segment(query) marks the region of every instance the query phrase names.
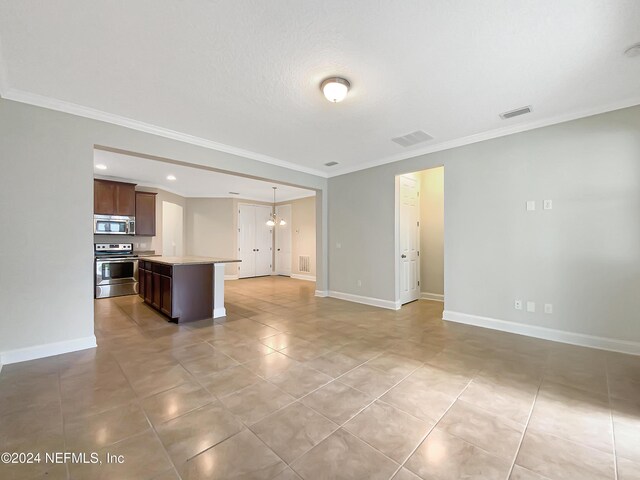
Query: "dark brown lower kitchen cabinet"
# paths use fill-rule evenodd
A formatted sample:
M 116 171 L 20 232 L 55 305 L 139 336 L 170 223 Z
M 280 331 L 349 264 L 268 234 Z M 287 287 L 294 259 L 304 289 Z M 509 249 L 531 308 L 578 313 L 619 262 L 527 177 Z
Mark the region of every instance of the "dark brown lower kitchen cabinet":
M 162 276 L 154 272 L 152 275 L 152 300 L 151 305 L 155 308 L 159 310 L 161 305 L 161 286 L 160 277 Z
M 171 277 L 160 275 L 160 290 L 161 294 L 160 303 L 160 311 L 166 315 L 172 318 L 172 281 Z
M 140 288 L 144 290 L 143 296 L 145 303 L 162 313 L 175 322 L 183 322 L 211 318 L 213 314 L 213 264 L 171 264 L 156 262 L 151 259 L 140 260 L 140 269 L 144 272 L 145 280 L 139 282 Z
M 149 270 L 145 270 L 145 287 L 144 298 L 145 302 L 151 304 L 152 302 L 153 290 L 152 286 L 153 282 L 152 279 L 153 273 Z
M 144 299 L 145 294 L 146 280 L 146 269 L 139 267 L 138 272 L 138 293 L 141 298 Z M 143 262 L 139 262 L 139 265 L 142 265 Z

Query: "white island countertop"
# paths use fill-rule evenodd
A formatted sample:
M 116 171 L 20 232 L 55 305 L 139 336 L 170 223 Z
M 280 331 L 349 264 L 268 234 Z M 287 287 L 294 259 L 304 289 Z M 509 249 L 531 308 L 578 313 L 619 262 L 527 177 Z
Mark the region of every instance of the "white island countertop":
M 151 257 L 144 257 L 140 259 L 148 262 L 165 264 L 168 265 L 197 265 L 241 262 L 241 260 L 228 258 L 212 257 L 188 256 L 155 256 Z

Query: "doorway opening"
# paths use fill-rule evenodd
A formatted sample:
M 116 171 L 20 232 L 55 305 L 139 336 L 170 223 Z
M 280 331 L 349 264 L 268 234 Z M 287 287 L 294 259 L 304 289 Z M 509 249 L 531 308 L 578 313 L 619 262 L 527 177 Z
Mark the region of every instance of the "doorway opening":
M 294 198 L 287 198 L 275 204 L 239 203 L 237 212 L 238 258 L 243 261 L 239 266 L 239 278 L 247 278 L 270 275 L 277 275 L 316 282 L 316 196 L 308 194 Z M 274 225 L 268 225 L 272 213 L 276 213 L 277 221 Z
M 440 166 L 397 176 L 396 181 L 396 303 L 398 307 L 420 299 L 444 302 L 444 167 Z
M 243 175 L 143 154 L 96 146 L 94 150 L 94 185 L 105 185 L 106 196 L 120 199 L 121 207 L 131 207 L 129 212 L 112 211 L 114 207 L 110 204 L 103 213 L 111 215 L 128 215 L 136 229 L 126 230 L 126 226 L 116 232 L 117 224 L 107 232 L 95 232 L 94 243 L 119 243 L 130 245 L 131 253 L 148 255 L 214 257 L 241 259 L 242 263 L 226 263 L 224 280 L 270 275 L 282 275 L 301 280 L 309 280 L 308 288 L 315 287 L 317 248 L 316 232 L 320 230 L 316 217 L 317 204 L 321 201 L 316 190 L 256 177 Z M 130 202 L 124 205 L 125 194 L 115 195 L 113 184 L 130 190 Z M 286 220 L 284 225 L 267 225 L 273 211 Z M 277 204 L 273 200 L 274 187 L 277 187 Z

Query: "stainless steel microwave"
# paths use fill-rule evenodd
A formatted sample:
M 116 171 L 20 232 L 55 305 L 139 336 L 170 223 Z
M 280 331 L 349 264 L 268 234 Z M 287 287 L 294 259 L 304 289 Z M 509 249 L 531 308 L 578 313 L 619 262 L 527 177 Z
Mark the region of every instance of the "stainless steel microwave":
M 103 215 L 94 215 L 94 234 L 125 235 L 135 235 L 135 217 L 127 216 Z

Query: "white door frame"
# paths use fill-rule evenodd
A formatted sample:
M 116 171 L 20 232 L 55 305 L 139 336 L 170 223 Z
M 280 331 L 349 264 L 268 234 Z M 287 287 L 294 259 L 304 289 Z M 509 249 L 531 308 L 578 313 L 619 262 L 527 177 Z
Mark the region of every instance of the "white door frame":
M 289 256 L 289 267 L 288 271 L 281 268 L 282 267 L 281 262 L 279 262 L 280 255 L 279 254 L 280 241 L 282 237 L 282 228 L 278 228 L 278 225 L 274 226 L 274 271 L 276 275 L 280 275 L 291 276 L 293 264 L 292 259 L 293 254 L 292 249 L 292 204 L 282 204 L 276 206 L 276 215 L 282 207 L 288 208 L 289 215 L 285 219 L 287 222 L 286 229 L 288 232 Z
M 400 296 L 400 270 L 399 261 L 401 244 L 400 243 L 400 176 L 404 174 L 398 174 L 395 177 L 395 213 L 394 236 L 394 266 L 395 288 L 395 310 L 399 310 L 402 306 Z M 446 254 L 446 202 L 445 205 L 445 241 L 444 248 L 445 252 L 444 259 L 445 263 L 444 276 L 445 274 L 444 282 L 445 300 L 446 298 L 447 283 L 446 280 L 446 263 L 447 259 Z M 412 172 L 406 172 L 405 174 L 410 173 L 417 173 L 435 168 L 444 167 L 444 165 L 434 165 L 423 169 Z M 446 179 L 446 169 L 445 171 L 445 181 Z

